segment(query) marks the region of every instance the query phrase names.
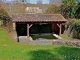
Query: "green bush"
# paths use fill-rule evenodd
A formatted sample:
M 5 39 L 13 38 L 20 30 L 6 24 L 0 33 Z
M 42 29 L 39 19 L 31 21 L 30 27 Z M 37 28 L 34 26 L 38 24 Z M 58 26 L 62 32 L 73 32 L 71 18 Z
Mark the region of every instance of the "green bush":
M 68 23 L 66 28 L 68 28 L 66 29 L 70 28 L 70 33 L 74 33 L 71 35 L 75 38 L 80 38 L 79 36 L 80 32 L 80 19 L 79 19 L 74 22 L 70 22 Z
M 78 20 L 77 20 L 73 23 L 72 23 L 71 27 L 71 31 L 74 30 L 78 33 L 80 33 L 80 19 Z
M 8 14 L 5 10 L 0 7 L 0 21 L 1 19 L 3 21 L 3 25 L 6 26 L 6 25 L 10 19 L 9 15 Z

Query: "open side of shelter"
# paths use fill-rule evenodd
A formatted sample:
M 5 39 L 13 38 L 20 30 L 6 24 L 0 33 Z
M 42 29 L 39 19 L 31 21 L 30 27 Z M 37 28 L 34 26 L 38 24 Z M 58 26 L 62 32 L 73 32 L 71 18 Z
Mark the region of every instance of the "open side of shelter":
M 13 29 L 14 29 L 14 31 L 16 31 L 17 36 L 26 36 L 29 37 L 32 32 L 35 31 L 35 30 L 38 31 L 38 32 L 35 33 L 45 33 L 46 32 L 46 33 L 55 33 L 60 35 L 62 30 L 62 24 L 68 21 L 61 14 L 16 14 L 12 16 L 12 21 L 13 21 Z M 47 31 L 47 28 L 49 31 Z M 36 29 L 35 28 L 36 28 Z M 47 31 L 47 32 L 46 31 Z

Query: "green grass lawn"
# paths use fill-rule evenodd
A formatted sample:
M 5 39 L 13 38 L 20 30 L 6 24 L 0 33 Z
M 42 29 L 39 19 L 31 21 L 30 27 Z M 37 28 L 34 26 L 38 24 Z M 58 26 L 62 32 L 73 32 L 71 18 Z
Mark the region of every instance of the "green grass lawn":
M 73 38 L 66 36 L 68 35 L 62 34 L 60 35 L 63 39 L 68 40 L 73 40 L 80 41 L 80 39 Z
M 23 44 L 15 42 L 8 36 L 4 29 L 0 28 L 0 60 L 80 60 L 80 48 L 77 48 L 69 46 L 55 45 L 50 45 L 44 46 L 40 45 L 42 46 L 38 45 L 35 45 Z
M 67 36 L 68 35 L 61 34 L 61 37 L 66 40 L 72 40 L 72 38 Z

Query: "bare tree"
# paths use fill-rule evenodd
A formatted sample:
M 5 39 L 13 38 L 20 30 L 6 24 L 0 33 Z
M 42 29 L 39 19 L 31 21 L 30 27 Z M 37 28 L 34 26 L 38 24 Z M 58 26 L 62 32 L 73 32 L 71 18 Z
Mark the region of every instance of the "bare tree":
M 52 4 L 52 0 L 49 0 L 49 4 Z
M 49 4 L 53 4 L 60 5 L 62 1 L 63 0 L 49 0 Z
M 0 0 L 0 3 L 2 3 L 2 0 Z
M 22 0 L 22 2 L 27 3 L 30 1 L 28 0 Z
M 28 3 L 30 1 L 28 0 L 19 0 L 20 3 Z
M 16 3 L 19 3 L 19 0 L 15 0 Z
M 26 3 L 29 3 L 31 1 L 29 0 L 25 0 Z
M 42 4 L 42 0 L 37 0 L 37 4 Z
M 3 0 L 0 0 L 0 6 L 1 8 L 2 1 Z

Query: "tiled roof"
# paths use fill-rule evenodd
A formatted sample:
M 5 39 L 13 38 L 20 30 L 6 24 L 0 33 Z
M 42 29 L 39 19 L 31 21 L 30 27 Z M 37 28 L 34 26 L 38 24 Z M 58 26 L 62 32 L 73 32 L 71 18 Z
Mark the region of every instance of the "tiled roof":
M 60 14 L 16 14 L 12 16 L 12 21 L 15 22 L 66 22 L 67 20 Z

